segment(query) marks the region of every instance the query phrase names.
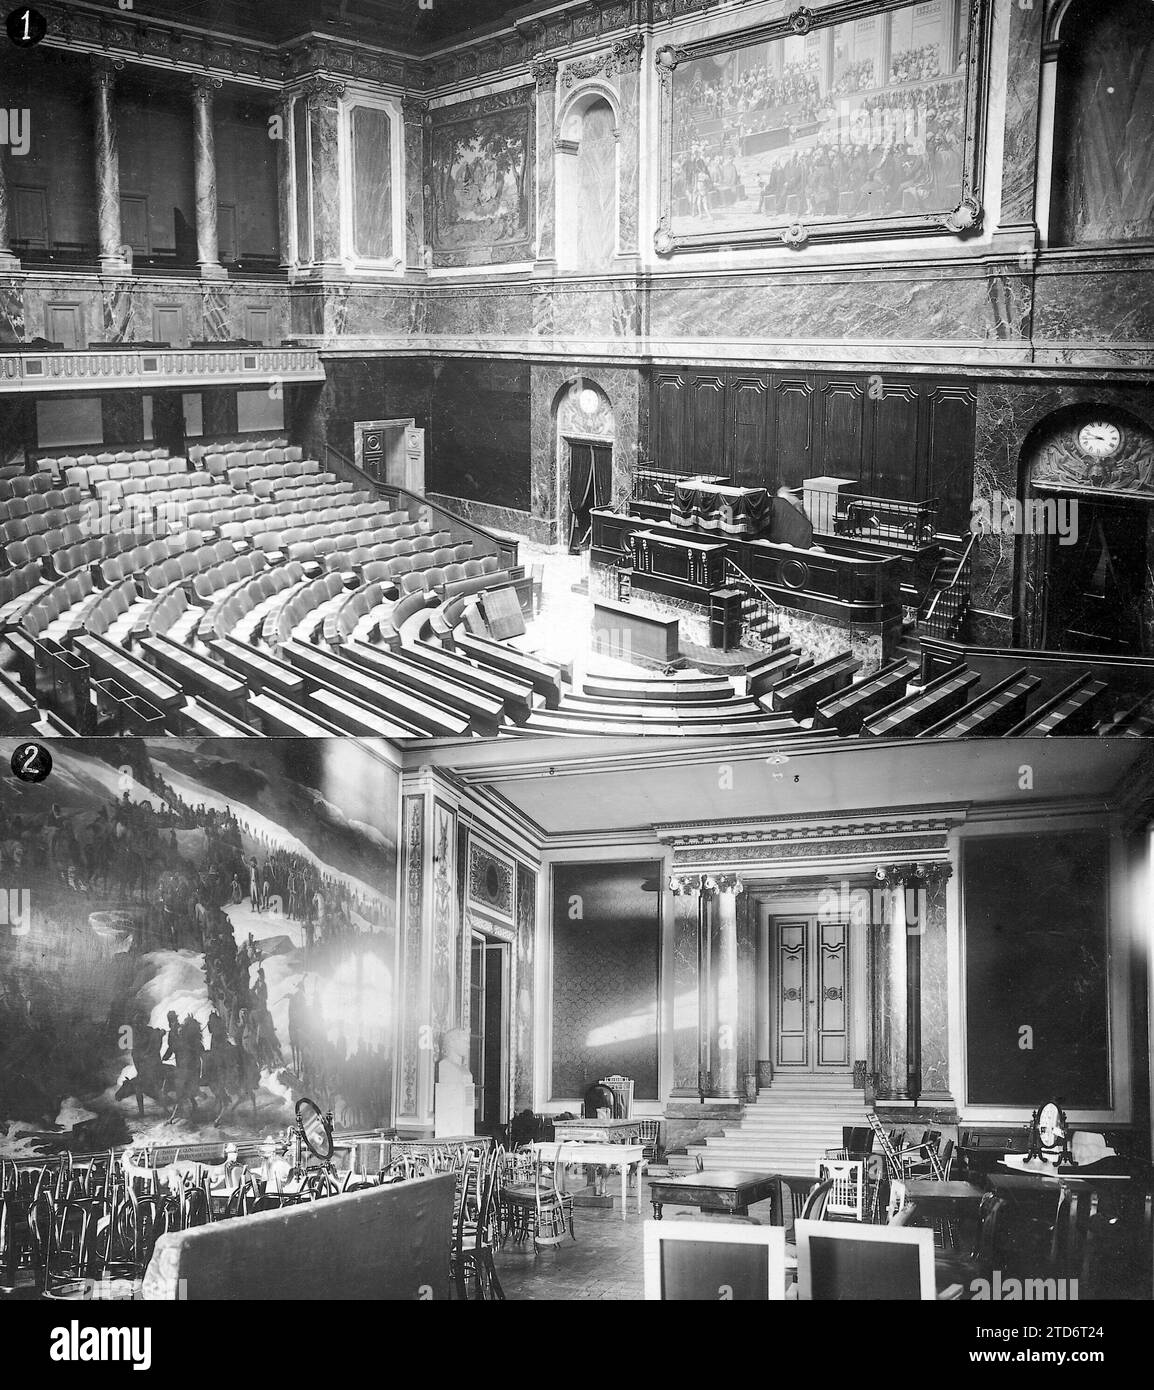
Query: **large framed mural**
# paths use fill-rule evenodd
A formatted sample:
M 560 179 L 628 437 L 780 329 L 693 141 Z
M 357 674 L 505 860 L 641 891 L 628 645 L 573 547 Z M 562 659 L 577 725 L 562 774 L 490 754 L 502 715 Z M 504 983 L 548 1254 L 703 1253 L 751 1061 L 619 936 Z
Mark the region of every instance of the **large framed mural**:
M 981 222 L 982 5 L 975 0 L 871 0 L 854 0 L 814 13 L 803 7 L 788 17 L 750 30 L 656 50 L 655 61 L 660 80 L 661 148 L 660 213 L 654 248 L 663 256 L 685 249 L 779 242 L 798 250 L 813 241 L 975 230 Z
M 426 214 L 434 266 L 501 264 L 532 259 L 534 253 L 535 159 L 534 147 L 535 88 L 524 87 L 433 110 L 428 119 L 426 154 Z
M 51 774 L 42 784 L 22 784 L 6 769 L 14 744 L 0 750 L 0 860 L 10 908 L 0 929 L 0 1155 L 19 1159 L 62 1152 L 94 1153 L 129 1144 L 185 1152 L 230 1141 L 246 1146 L 285 1134 L 300 1096 L 312 1096 L 345 1131 L 377 1129 L 392 1123 L 397 963 L 396 895 L 400 773 L 385 750 L 374 756 L 367 740 L 127 740 L 56 741 Z

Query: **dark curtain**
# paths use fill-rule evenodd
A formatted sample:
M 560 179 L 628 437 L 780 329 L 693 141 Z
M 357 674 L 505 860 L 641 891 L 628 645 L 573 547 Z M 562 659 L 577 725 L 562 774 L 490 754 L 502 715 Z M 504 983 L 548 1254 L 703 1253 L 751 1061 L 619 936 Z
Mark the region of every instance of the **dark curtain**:
M 1053 232 L 1055 244 L 1138 240 L 1154 236 L 1154 143 L 1150 141 L 1151 113 L 1154 108 L 1154 7 L 1146 0 L 1118 0 L 1112 4 L 1086 0 L 1063 24 L 1055 137 Z
M 607 445 L 594 445 L 572 442 L 570 446 L 569 499 L 571 522 L 569 541 L 569 553 L 577 553 L 588 537 L 591 526 L 590 511 L 594 508 L 605 506 L 609 502 L 611 467 L 611 447 Z

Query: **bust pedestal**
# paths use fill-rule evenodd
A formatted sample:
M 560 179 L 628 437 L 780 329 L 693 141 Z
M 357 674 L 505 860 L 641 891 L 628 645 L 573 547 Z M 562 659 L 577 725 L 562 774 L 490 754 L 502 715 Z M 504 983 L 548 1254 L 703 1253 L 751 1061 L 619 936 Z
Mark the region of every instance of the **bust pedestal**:
M 471 1082 L 464 1082 L 456 1080 L 440 1080 L 435 1083 L 434 1110 L 434 1138 L 441 1138 L 473 1135 L 475 1131 L 475 1085 Z

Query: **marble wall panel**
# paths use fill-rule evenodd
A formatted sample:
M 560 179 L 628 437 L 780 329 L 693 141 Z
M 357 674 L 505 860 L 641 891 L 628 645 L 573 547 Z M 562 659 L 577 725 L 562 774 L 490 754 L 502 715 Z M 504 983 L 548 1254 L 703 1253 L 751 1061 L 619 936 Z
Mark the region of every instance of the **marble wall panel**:
M 936 882 L 925 887 L 926 917 L 921 945 L 921 1072 L 923 1093 L 928 1096 L 940 1096 L 950 1093 L 948 1032 L 950 999 L 946 934 L 946 883 Z
M 352 202 L 353 218 L 353 245 L 356 255 L 363 259 L 384 260 L 392 256 L 392 198 L 391 119 L 388 112 L 375 108 L 359 106 L 353 109 L 351 120 L 353 176 Z
M 1053 348 L 1056 360 L 1075 362 L 1089 354 L 1109 353 L 1115 360 L 1154 363 L 1154 258 L 1145 255 L 1122 262 L 1106 262 L 1091 257 L 1066 266 L 1044 266 L 1035 280 L 1033 335 L 1038 350 Z
M 696 1092 L 698 1085 L 698 937 L 699 895 L 695 894 L 673 895 L 674 933 L 672 970 L 674 1002 L 672 1049 L 673 1076 L 672 1081 L 674 1091 Z
M 1044 10 L 1042 5 L 1014 5 L 1009 12 L 1009 28 L 1000 222 L 1002 226 L 1031 226 L 1034 222 L 1034 199 L 1037 158 L 1038 107 L 1041 77 Z
M 831 272 L 651 282 L 650 291 L 650 332 L 654 338 L 796 339 L 802 342 L 828 339 L 844 345 L 861 338 L 870 344 L 896 341 L 1026 342 L 1031 304 L 1030 277 L 1011 263 L 988 275 L 967 267 L 870 270 L 851 275 Z
M 518 863 L 516 873 L 516 939 L 512 986 L 513 1039 L 514 1047 L 513 1092 L 513 1113 L 532 1107 L 534 1102 L 534 968 L 537 944 L 536 913 L 537 873 Z
M 0 343 L 20 342 L 25 340 L 25 318 L 23 286 L 18 279 L 0 281 Z

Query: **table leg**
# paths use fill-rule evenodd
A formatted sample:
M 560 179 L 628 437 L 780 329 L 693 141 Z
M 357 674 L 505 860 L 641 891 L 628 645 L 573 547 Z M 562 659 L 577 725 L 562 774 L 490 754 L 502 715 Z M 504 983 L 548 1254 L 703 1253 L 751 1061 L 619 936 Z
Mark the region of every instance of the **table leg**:
M 652 1204 L 655 1221 L 660 1221 L 662 1218 L 662 1203 L 657 1201 L 653 1201 Z
M 642 1163 L 638 1159 L 636 1175 L 637 1199 L 637 1208 L 639 1217 L 643 1211 L 643 1204 L 641 1183 L 642 1175 Z
M 621 1177 L 622 1220 L 625 1221 L 627 1217 L 627 1185 L 629 1164 L 623 1160 L 620 1165 Z

